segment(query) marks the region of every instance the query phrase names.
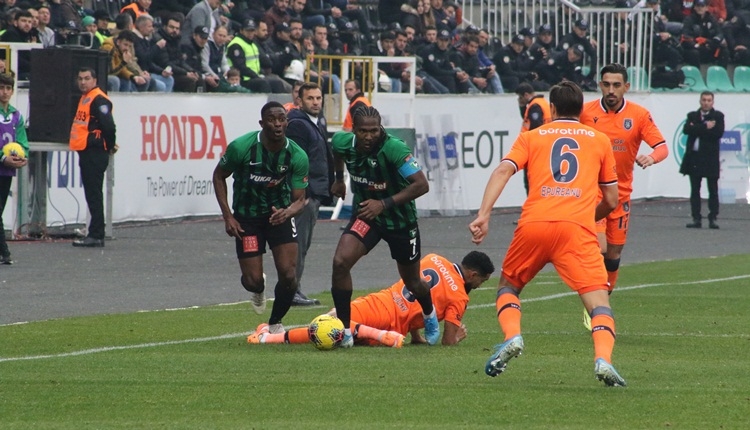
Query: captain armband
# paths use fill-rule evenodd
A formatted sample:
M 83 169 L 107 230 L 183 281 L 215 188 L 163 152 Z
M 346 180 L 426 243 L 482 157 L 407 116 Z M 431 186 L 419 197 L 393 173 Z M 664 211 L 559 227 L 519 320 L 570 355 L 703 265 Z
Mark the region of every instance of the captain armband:
M 384 204 L 383 205 L 385 210 L 387 210 L 391 208 L 395 205 L 395 203 L 392 197 L 388 197 L 380 201 Z
M 342 171 L 336 171 L 335 174 L 335 179 L 338 181 L 343 181 L 344 177 L 344 172 Z

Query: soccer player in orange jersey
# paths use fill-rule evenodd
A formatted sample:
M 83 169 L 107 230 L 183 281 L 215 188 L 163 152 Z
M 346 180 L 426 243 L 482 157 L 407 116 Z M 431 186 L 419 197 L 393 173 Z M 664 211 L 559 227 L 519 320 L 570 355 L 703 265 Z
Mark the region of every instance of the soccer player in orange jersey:
M 455 345 L 467 336 L 466 327 L 461 322 L 469 300 L 468 293 L 483 284 L 495 270 L 490 258 L 482 252 L 472 251 L 464 257 L 460 265 L 452 263 L 444 257 L 434 254 L 427 255 L 420 262 L 420 270 L 425 281 L 429 287 L 438 320 L 445 321 L 442 341 L 442 345 Z M 356 344 L 381 344 L 393 347 L 401 347 L 406 334 L 411 332 L 411 343 L 427 343 L 419 331 L 425 326 L 421 306 L 413 295 L 405 286 L 402 279 L 390 287 L 354 300 L 351 305 L 352 312 L 350 325 Z M 307 327 L 297 328 L 278 334 L 269 334 L 267 324 L 261 324 L 248 338 L 248 343 L 309 343 Z M 335 316 L 335 308 L 328 313 Z
M 585 307 L 592 314 L 595 370 L 595 376 L 609 386 L 625 386 L 625 382 L 610 362 L 615 340 L 615 325 L 607 288 L 607 275 L 597 242 L 595 221 L 603 218 L 617 205 L 617 177 L 614 157 L 607 136 L 578 122 L 583 105 L 583 95 L 579 87 L 571 82 L 565 81 L 551 88 L 549 99 L 553 121 L 534 130 L 522 133 L 490 176 L 477 217 L 469 226 L 475 244 L 481 243 L 488 233 L 491 211 L 511 176 L 521 169 L 528 169 L 530 188 L 516 229 L 503 263 L 496 304 L 498 321 L 505 337 L 485 365 L 485 373 L 493 377 L 503 372 L 511 359 L 521 354 L 524 344 L 520 329 L 521 311 L 519 293 L 549 261 L 554 265 L 559 275 L 570 288 L 577 292 Z
M 625 100 L 624 96 L 630 86 L 626 68 L 619 64 L 609 64 L 601 69 L 599 86 L 603 97 L 585 104 L 580 118 L 580 122 L 606 134 L 610 140 L 617 166 L 618 184 L 618 206 L 603 220 L 597 226 L 608 275 L 610 294 L 615 286 L 622 252 L 628 231 L 634 166 L 636 164 L 644 169 L 666 159 L 668 155 L 668 148 L 662 135 L 648 110 L 638 104 Z M 642 141 L 646 142 L 653 150 L 648 154 L 638 154 Z

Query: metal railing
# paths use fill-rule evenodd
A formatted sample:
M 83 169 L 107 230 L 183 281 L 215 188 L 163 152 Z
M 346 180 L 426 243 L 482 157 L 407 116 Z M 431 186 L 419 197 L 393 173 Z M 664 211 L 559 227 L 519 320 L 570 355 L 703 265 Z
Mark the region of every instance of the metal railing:
M 462 0 L 464 23 L 486 29 L 504 44 L 509 43 L 510 39 L 524 27 L 536 29 L 543 24 L 548 24 L 552 27 L 555 43 L 564 35 L 571 32 L 575 21 L 582 18 L 589 21 L 589 37 L 597 46 L 597 62 L 589 66 L 598 70 L 604 65 L 615 62 L 627 67 L 630 73 L 631 91 L 647 91 L 650 87 L 650 71 L 652 66 L 653 38 L 653 25 L 654 13 L 652 9 L 644 8 L 580 7 L 568 0 L 519 0 L 515 1 L 501 0 Z M 584 58 L 584 64 L 589 64 L 588 59 Z
M 383 96 L 397 98 L 402 98 L 413 107 L 416 85 L 416 57 L 351 56 L 316 55 L 307 57 L 305 72 L 305 81 L 317 83 L 322 86 L 325 94 L 325 114 L 328 124 L 334 126 L 341 126 L 344 121 L 349 103 L 343 90 L 344 84 L 350 79 L 356 79 L 360 84 L 363 92 L 370 101 Z M 405 93 L 393 93 L 381 91 L 378 84 L 380 75 L 378 68 L 381 63 L 393 63 L 406 64 L 407 69 L 410 73 L 409 92 Z M 338 94 L 334 94 L 333 79 L 323 79 L 321 72 L 315 78 L 311 74 L 312 68 L 319 72 L 325 70 L 330 74 L 334 74 L 340 79 L 341 89 Z M 413 127 L 414 120 L 413 109 L 409 109 L 410 113 L 404 124 Z

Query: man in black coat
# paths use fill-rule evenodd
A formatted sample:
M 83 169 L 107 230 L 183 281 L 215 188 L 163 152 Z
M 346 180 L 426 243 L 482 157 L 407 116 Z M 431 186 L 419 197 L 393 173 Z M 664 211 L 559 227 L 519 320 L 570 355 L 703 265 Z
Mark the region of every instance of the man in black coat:
M 330 190 L 333 180 L 333 157 L 331 147 L 328 141 L 326 122 L 322 110 L 322 90 L 316 83 L 304 83 L 300 88 L 296 97 L 300 109 L 291 109 L 288 113 L 288 123 L 285 135 L 299 145 L 307 153 L 309 164 L 308 185 L 306 192 L 305 206 L 295 218 L 299 248 L 297 263 L 297 280 L 298 289 L 293 299 L 292 306 L 306 306 L 319 305 L 319 301 L 307 297 L 301 292 L 300 282 L 304 269 L 305 257 L 310 247 L 314 228 L 321 205 L 330 206 L 332 202 L 332 196 Z
M 690 199 L 693 222 L 686 225 L 687 228 L 701 228 L 701 204 L 700 191 L 702 178 L 706 178 L 708 188 L 709 228 L 718 230 L 719 226 L 715 223 L 719 212 L 718 181 L 720 174 L 720 140 L 724 133 L 725 126 L 723 113 L 714 109 L 714 93 L 705 90 L 700 97 L 700 110 L 688 113 L 682 132 L 688 136 L 685 154 L 679 172 L 690 177 L 691 191 Z

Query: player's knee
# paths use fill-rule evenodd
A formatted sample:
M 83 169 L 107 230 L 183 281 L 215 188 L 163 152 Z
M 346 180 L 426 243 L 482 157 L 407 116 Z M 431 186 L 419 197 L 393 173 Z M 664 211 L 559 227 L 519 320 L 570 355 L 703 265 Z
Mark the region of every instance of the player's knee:
M 293 267 L 289 269 L 283 270 L 279 273 L 279 282 L 282 286 L 286 286 L 287 289 L 293 288 L 296 292 L 296 268 Z
M 619 268 L 620 262 L 620 258 L 614 259 L 609 259 L 605 258 L 604 261 L 605 267 L 608 272 L 614 272 L 618 270 Z
M 349 272 L 351 268 L 351 266 L 346 259 L 341 256 L 337 254 L 334 257 L 332 266 L 333 276 L 341 275 L 345 274 Z
M 609 317 L 614 319 L 614 316 L 611 308 L 606 306 L 598 306 L 593 309 L 592 310 L 590 314 L 592 318 L 599 315 L 609 316 Z
M 262 276 L 258 277 L 251 275 L 241 275 L 241 284 L 243 288 L 250 292 L 257 292 L 262 291 L 265 287 L 264 280 Z

